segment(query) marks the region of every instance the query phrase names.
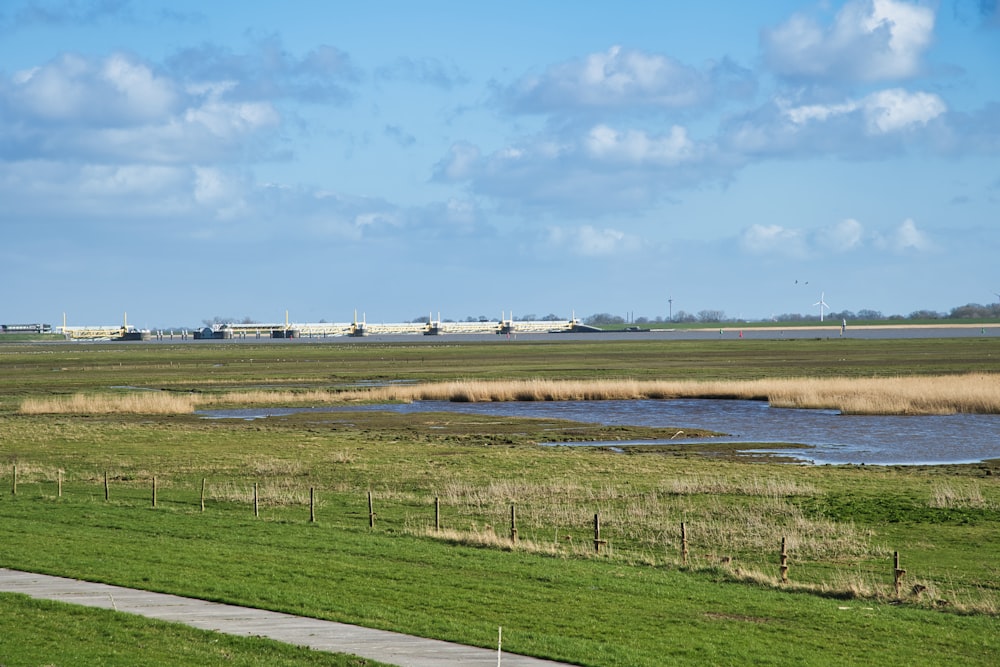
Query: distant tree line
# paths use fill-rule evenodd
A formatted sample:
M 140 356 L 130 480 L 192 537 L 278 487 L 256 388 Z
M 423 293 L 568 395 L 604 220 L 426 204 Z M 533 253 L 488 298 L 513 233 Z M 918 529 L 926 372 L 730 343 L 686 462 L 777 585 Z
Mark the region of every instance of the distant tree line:
M 856 312 L 848 310 L 826 312 L 823 319 L 835 321 L 878 321 L 992 319 L 1000 319 L 1000 303 L 986 305 L 973 303 L 953 308 L 948 312 L 941 312 L 929 310 L 918 310 L 906 315 L 884 315 L 880 310 L 862 309 Z M 730 318 L 721 310 L 705 309 L 694 314 L 681 310 L 673 314 L 672 319 L 659 316 L 654 318 L 638 317 L 631 321 L 636 324 L 671 323 L 706 323 L 713 324 L 725 322 L 741 321 L 741 318 Z M 600 313 L 584 318 L 587 324 L 598 326 L 619 325 L 627 322 L 625 318 L 607 313 Z M 819 312 L 810 314 L 786 313 L 775 315 L 769 319 L 782 322 L 803 322 L 820 321 Z
M 918 310 L 906 315 L 885 315 L 881 311 L 869 309 L 834 311 L 825 311 L 823 319 L 837 322 L 842 320 L 853 321 L 901 321 L 983 319 L 1000 319 L 1000 303 L 986 304 L 971 303 L 943 312 L 928 310 Z M 727 322 L 746 321 L 745 319 L 728 317 L 723 310 L 704 309 L 693 314 L 680 309 L 671 318 L 662 316 L 650 317 L 642 316 L 629 318 L 605 312 L 593 314 L 581 319 L 584 323 L 594 326 L 612 326 L 628 324 L 647 325 L 652 324 L 681 323 L 685 324 L 698 323 L 714 324 Z M 775 315 L 768 319 L 781 322 L 820 322 L 819 312 L 810 314 L 786 313 Z M 564 321 L 570 318 L 552 314 L 540 317 L 534 314 L 513 316 L 514 321 Z M 498 318 L 467 317 L 466 322 L 479 321 L 494 321 Z M 412 321 L 427 322 L 427 316 Z

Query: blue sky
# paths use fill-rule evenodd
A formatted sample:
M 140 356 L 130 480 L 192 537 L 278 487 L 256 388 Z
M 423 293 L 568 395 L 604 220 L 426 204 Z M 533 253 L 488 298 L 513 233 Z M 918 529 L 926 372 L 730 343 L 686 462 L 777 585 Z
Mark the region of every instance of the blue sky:
M 113 325 L 128 310 L 130 323 L 146 327 L 196 325 L 215 316 L 273 321 L 349 321 L 357 308 L 371 322 L 408 320 L 431 312 L 449 318 L 608 313 L 651 317 L 714 310 L 749 319 L 813 312 L 821 294 L 834 311 L 878 310 L 887 315 L 997 301 L 1000 290 L 1000 16 L 997 0 L 548 3 L 244 1 L 7 0 L 0 7 L 0 321 Z

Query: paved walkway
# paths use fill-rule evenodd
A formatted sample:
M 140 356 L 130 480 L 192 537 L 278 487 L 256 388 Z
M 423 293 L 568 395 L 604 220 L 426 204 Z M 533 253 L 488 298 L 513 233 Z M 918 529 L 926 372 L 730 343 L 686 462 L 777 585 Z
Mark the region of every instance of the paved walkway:
M 24 594 L 36 598 L 115 610 L 237 636 L 260 636 L 317 650 L 350 654 L 403 667 L 491 666 L 499 664 L 497 650 L 478 648 L 345 624 L 164 594 L 0 568 L 0 591 Z M 563 664 L 504 652 L 500 657 L 500 667 L 551 667 Z

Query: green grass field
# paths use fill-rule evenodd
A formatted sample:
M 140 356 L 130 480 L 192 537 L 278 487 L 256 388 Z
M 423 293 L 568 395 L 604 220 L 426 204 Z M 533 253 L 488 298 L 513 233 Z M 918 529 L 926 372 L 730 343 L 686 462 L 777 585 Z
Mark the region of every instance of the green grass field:
M 860 664 L 902 660 L 914 664 L 993 664 L 999 648 L 1000 463 L 931 467 L 818 467 L 747 461 L 718 445 L 655 448 L 623 455 L 606 449 L 537 447 L 537 441 L 587 437 L 611 440 L 663 436 L 655 429 L 583 428 L 576 423 L 432 414 L 401 416 L 378 412 L 299 415 L 261 420 L 204 420 L 195 415 L 20 415 L 16 409 L 25 397 L 136 391 L 123 387 L 205 392 L 252 388 L 334 390 L 372 381 L 489 378 L 631 378 L 752 379 L 762 377 L 864 377 L 996 371 L 1000 344 L 990 339 L 865 340 L 422 343 L 416 344 L 3 345 L 0 355 L 0 565 L 326 618 L 489 647 L 503 625 L 505 649 L 583 665 L 739 664 Z M 120 624 L 105 613 L 5 598 L 14 602 L 0 614 L 0 664 L 80 664 L 106 643 L 136 664 L 171 664 L 171 655 L 151 640 L 134 640 L 131 633 L 158 632 L 154 623 Z M 30 648 L 32 631 L 24 620 L 39 616 L 82 627 L 49 658 Z M 252 664 L 261 647 L 227 640 L 223 651 L 239 664 Z M 781 538 L 788 539 L 789 583 L 781 584 L 778 569 Z M 896 597 L 891 556 L 898 550 L 907 573 Z M 199 664 L 220 661 L 216 645 L 208 643 Z M 600 515 L 602 546 L 594 552 L 594 514 Z M 680 523 L 689 539 L 687 563 L 681 554 Z M 517 543 L 510 540 L 511 507 L 516 508 Z M 315 522 L 310 521 L 309 488 L 315 490 Z M 374 500 L 374 528 L 369 526 L 368 492 Z M 258 516 L 253 515 L 253 485 L 257 484 Z M 435 527 L 435 498 L 440 506 L 440 532 Z
M 153 621 L 136 616 L 47 601 L 33 600 L 21 595 L 0 593 L 0 660 L 6 665 L 101 665 L 109 667 L 128 667 L 175 665 L 271 667 L 275 666 L 378 667 L 381 663 L 352 656 L 321 653 L 260 638 L 242 638 L 193 629 L 182 625 Z

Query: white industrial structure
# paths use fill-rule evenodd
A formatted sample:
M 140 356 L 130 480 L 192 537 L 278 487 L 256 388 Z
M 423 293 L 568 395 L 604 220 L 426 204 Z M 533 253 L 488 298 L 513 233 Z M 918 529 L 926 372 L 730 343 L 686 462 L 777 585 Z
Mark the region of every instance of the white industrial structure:
M 429 316 L 427 322 L 400 323 L 368 323 L 364 313 L 359 321 L 356 310 L 353 322 L 329 323 L 298 323 L 290 321 L 286 310 L 284 322 L 260 323 L 223 323 L 205 327 L 191 333 L 191 337 L 199 339 L 302 338 L 381 335 L 417 335 L 484 334 L 513 335 L 520 333 L 563 333 L 600 330 L 584 324 L 574 317 L 568 320 L 517 321 L 503 311 L 498 321 L 446 322 Z M 127 314 L 121 326 L 66 326 L 65 315 L 63 325 L 56 330 L 70 339 L 83 340 L 144 340 L 152 337 L 163 338 L 163 332 L 152 333 L 127 325 Z M 185 331 L 178 334 L 185 339 L 190 335 Z
M 115 326 L 100 325 L 96 326 L 67 326 L 64 312 L 62 327 L 57 328 L 57 332 L 63 334 L 67 339 L 84 340 L 146 340 L 150 338 L 150 332 L 129 325 L 127 321 L 127 313 L 123 314 L 123 324 Z

